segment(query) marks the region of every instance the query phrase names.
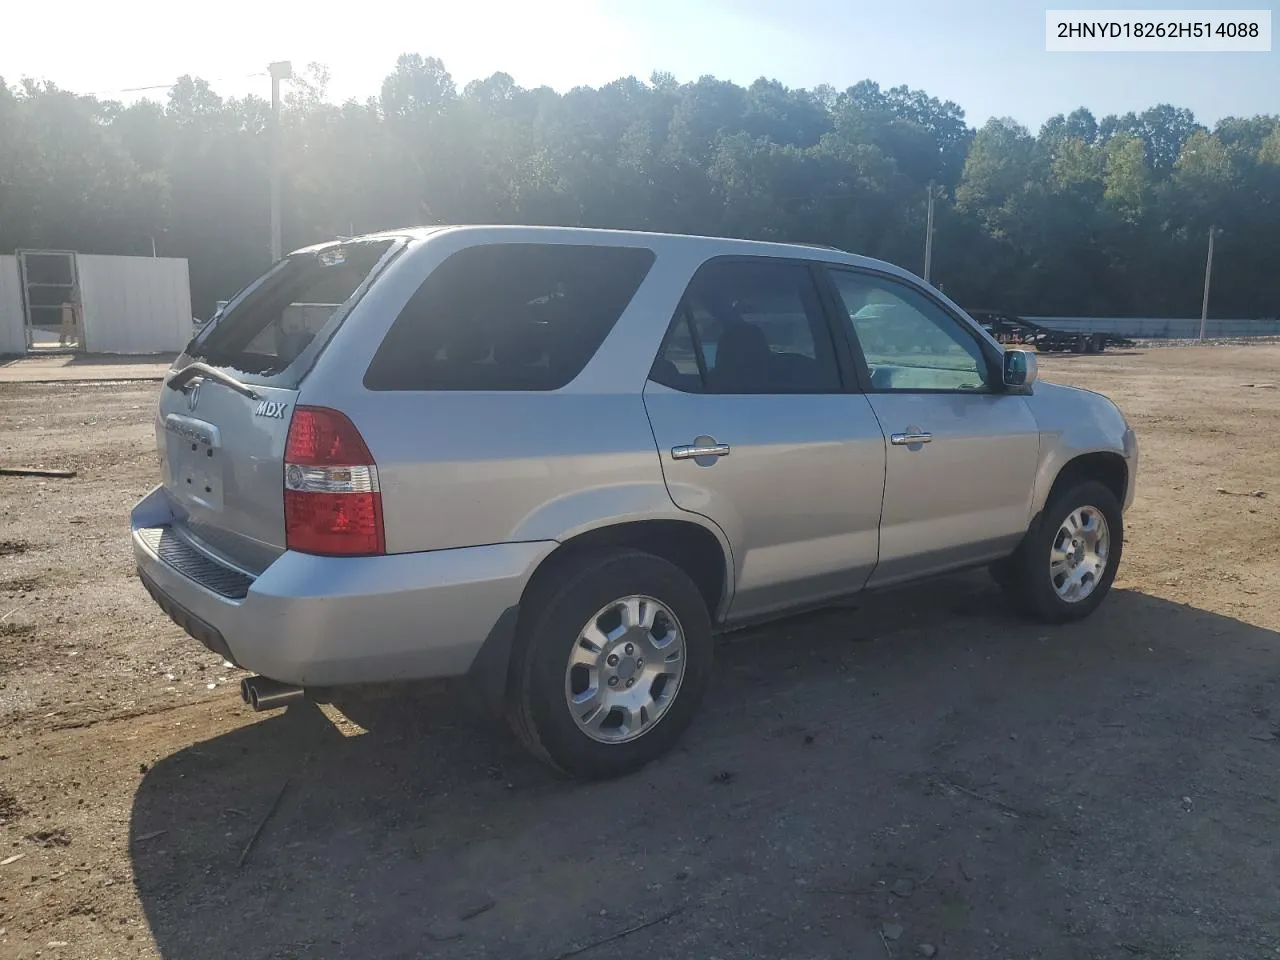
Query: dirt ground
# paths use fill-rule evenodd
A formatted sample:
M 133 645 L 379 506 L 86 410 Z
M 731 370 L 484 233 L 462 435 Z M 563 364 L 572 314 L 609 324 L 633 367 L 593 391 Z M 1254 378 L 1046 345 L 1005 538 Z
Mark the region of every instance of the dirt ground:
M 75 468 L 75 479 L 0 478 L 0 957 L 134 958 L 497 957 L 537 960 L 583 956 L 857 958 L 971 958 L 1255 958 L 1280 956 L 1280 702 L 1280 444 L 1280 346 L 1169 348 L 1043 360 L 1044 377 L 1104 391 L 1119 401 L 1138 431 L 1143 460 L 1117 589 L 1091 622 L 1051 630 L 1012 618 L 983 574 L 972 574 L 726 639 L 702 716 L 674 755 L 627 780 L 588 786 L 560 783 L 527 758 L 505 733 L 471 717 L 457 690 L 427 691 L 344 715 L 308 705 L 256 716 L 239 703 L 236 672 L 186 638 L 154 606 L 132 574 L 126 512 L 157 478 L 151 419 L 155 383 L 0 384 L 0 464 Z
M 48 354 L 34 353 L 28 356 L 0 356 L 0 383 L 42 383 L 92 381 L 160 381 L 174 358 L 171 354 L 138 357 L 96 354 Z

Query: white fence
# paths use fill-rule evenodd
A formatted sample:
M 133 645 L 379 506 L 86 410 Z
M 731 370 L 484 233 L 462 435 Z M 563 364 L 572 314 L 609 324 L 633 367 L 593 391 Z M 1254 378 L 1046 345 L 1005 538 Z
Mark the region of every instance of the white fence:
M 79 282 L 84 351 L 117 354 L 144 354 L 175 353 L 181 350 L 193 334 L 188 267 L 186 259 L 109 256 L 75 254 L 75 261 Z M 18 257 L 0 255 L 0 354 L 27 353 L 27 330 Z
M 20 284 L 20 276 L 16 256 L 0 256 L 0 355 L 13 354 L 23 354 L 26 350 L 26 336 Z
M 1111 318 L 1043 317 L 1026 316 L 1025 319 L 1052 329 L 1075 333 L 1108 333 L 1136 339 L 1189 339 L 1199 337 L 1200 322 L 1199 318 Z M 1250 320 L 1238 319 L 1207 320 L 1205 334 L 1207 338 L 1233 338 L 1255 336 L 1280 336 L 1280 318 Z
M 86 351 L 99 353 L 134 354 L 179 352 L 191 337 L 191 311 L 188 266 L 186 259 L 77 255 L 77 264 L 80 280 Z

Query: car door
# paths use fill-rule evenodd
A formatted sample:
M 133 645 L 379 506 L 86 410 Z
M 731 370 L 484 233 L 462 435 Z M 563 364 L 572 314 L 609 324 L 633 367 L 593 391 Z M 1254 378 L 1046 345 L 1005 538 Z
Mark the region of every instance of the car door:
M 885 439 L 847 357 L 839 358 L 819 292 L 817 266 L 782 258 L 735 258 L 709 260 L 695 275 L 671 324 L 643 394 L 671 497 L 680 508 L 706 517 L 722 528 L 732 548 L 737 583 L 729 617 L 737 621 L 859 590 L 876 564 L 885 462 Z
M 902 279 L 870 271 L 832 267 L 827 270 L 867 392 L 867 398 L 887 438 L 886 489 L 880 526 L 880 558 L 869 585 L 883 585 L 994 559 L 1013 551 L 1028 526 L 1039 449 L 1039 430 L 1024 397 L 1004 391 L 999 352 L 984 340 L 970 322 L 952 312 L 923 288 Z

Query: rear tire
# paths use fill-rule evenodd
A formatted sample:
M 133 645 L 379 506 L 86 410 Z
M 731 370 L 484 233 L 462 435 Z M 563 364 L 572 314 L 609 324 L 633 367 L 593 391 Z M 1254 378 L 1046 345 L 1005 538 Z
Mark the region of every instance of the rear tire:
M 513 657 L 508 708 L 512 728 L 534 755 L 562 773 L 581 779 L 606 779 L 634 772 L 671 749 L 692 721 L 710 678 L 713 642 L 709 611 L 696 585 L 679 567 L 659 557 L 633 550 L 609 549 L 584 552 L 559 565 L 543 582 L 533 584 L 522 608 Z
M 1114 492 L 1098 481 L 1084 481 L 1055 495 L 1045 508 L 1036 526 L 1029 531 L 1016 554 L 992 566 L 992 574 L 1020 613 L 1045 623 L 1065 623 L 1081 620 L 1093 613 L 1106 597 L 1115 578 L 1123 550 L 1123 514 Z

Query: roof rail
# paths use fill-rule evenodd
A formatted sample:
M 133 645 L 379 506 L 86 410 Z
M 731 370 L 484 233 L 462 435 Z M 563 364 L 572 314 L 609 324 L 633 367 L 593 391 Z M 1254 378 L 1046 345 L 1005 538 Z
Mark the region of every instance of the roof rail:
M 848 251 L 830 244 L 806 242 L 802 241 L 782 241 L 784 245 L 802 246 L 830 250 L 835 252 L 848 253 Z

